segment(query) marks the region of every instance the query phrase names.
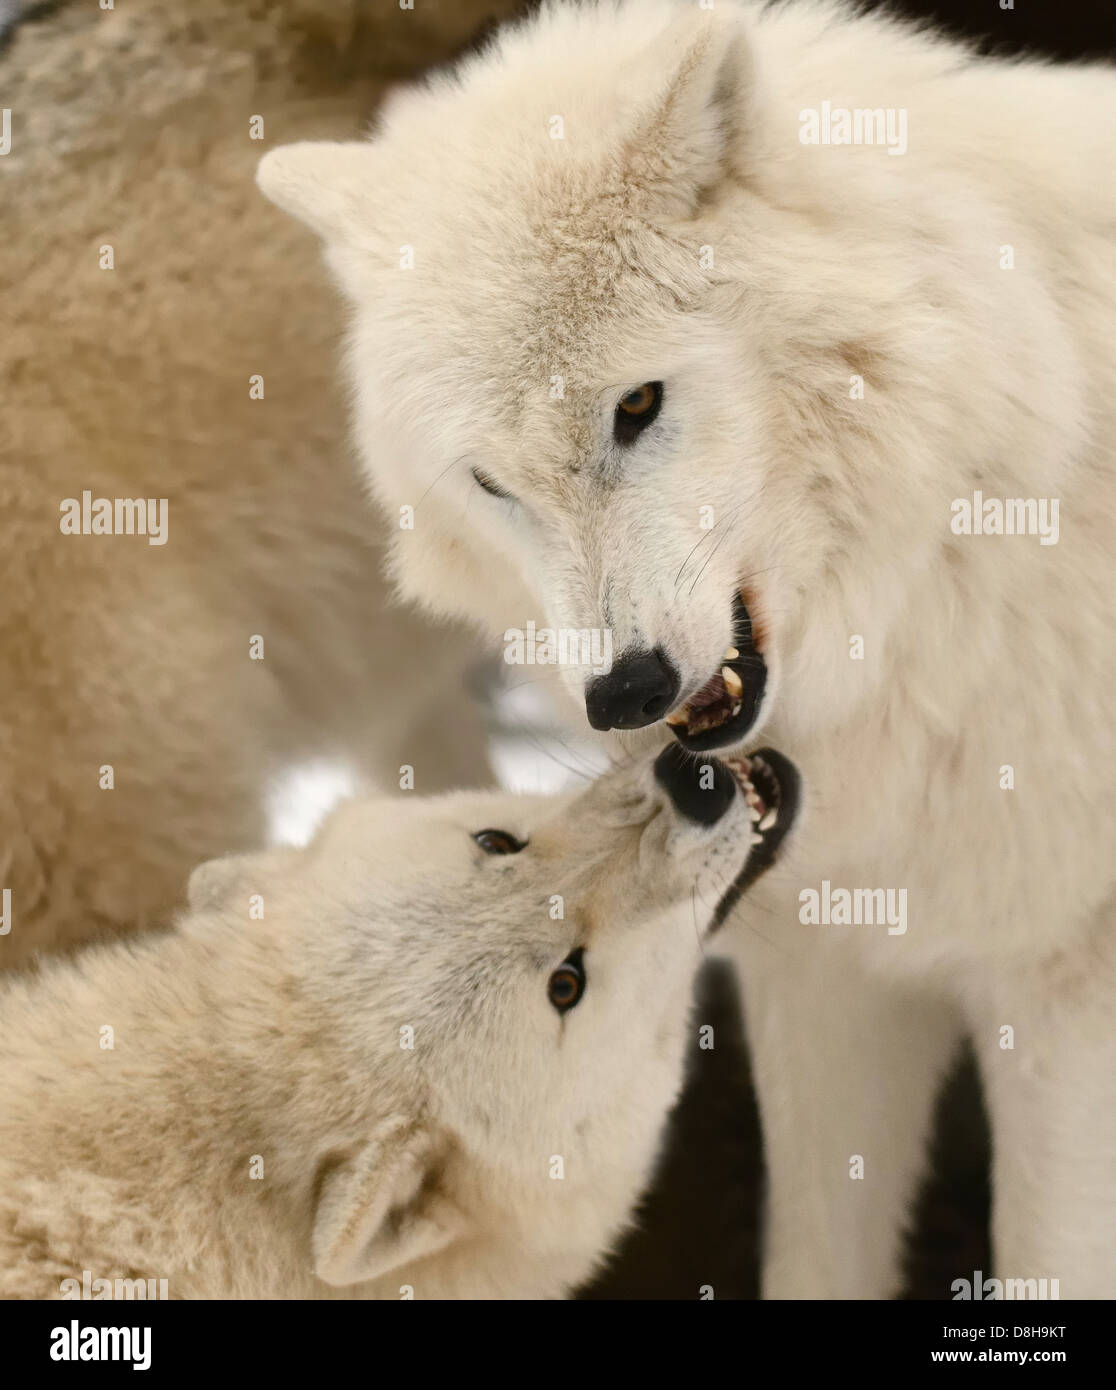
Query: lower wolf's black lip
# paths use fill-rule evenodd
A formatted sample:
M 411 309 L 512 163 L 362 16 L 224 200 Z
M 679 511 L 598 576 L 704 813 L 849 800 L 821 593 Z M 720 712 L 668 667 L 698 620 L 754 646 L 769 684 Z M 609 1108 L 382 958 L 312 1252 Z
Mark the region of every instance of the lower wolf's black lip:
M 736 592 L 733 605 L 734 645 L 738 653 L 734 659 L 726 660 L 703 689 L 688 698 L 695 701 L 721 678 L 721 671 L 726 667 L 736 675 L 742 689 L 738 696 L 723 695 L 718 702 L 721 710 L 739 705 L 737 712 L 708 728 L 701 727 L 705 710 L 690 713 L 688 705 L 680 706 L 680 712 L 667 717 L 668 726 L 682 747 L 693 752 L 703 752 L 739 745 L 756 722 L 765 692 L 767 673 L 766 663 L 755 645 L 752 617 L 741 595 Z M 697 732 L 690 732 L 689 721 L 697 721 Z M 723 683 L 713 689 L 722 689 Z
M 711 935 L 724 923 L 746 891 L 772 866 L 784 841 L 796 818 L 801 798 L 801 778 L 796 766 L 784 755 L 770 747 L 749 756 L 749 776 L 768 804 L 773 800 L 778 808 L 777 818 L 768 830 L 759 833 L 758 843 L 751 844 L 748 854 L 738 874 L 722 896 L 714 911 L 708 931 Z

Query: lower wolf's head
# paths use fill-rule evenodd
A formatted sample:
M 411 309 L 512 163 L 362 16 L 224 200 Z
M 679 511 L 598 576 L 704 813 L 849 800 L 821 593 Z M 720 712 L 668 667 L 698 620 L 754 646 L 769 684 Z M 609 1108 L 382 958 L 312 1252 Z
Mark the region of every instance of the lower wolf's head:
M 283 1012 L 276 1022 L 299 1046 L 298 1070 L 329 1121 L 304 1139 L 321 1168 L 315 1238 L 320 1275 L 333 1283 L 359 1282 L 414 1256 L 415 1240 L 459 1243 L 466 1263 L 484 1232 L 518 1226 L 511 1242 L 583 1259 L 597 1254 L 629 1209 L 655 1152 L 659 1130 L 680 1083 L 692 981 L 706 942 L 754 878 L 769 866 L 794 818 L 798 783 L 794 768 L 774 751 L 726 764 L 692 759 L 673 746 L 610 771 L 576 795 L 541 799 L 491 791 L 353 801 L 338 808 L 306 850 L 284 849 L 203 866 L 191 880 L 191 904 L 204 913 L 198 930 L 225 930 L 220 914 L 229 907 L 239 915 L 250 891 L 267 893 L 267 938 L 283 962 Z
M 720 4 L 711 12 L 652 0 L 634 5 L 551 8 L 454 72 L 390 99 L 374 140 L 284 147 L 264 157 L 259 179 L 267 194 L 321 232 L 335 273 L 354 306 L 348 356 L 364 463 L 395 528 L 394 569 L 403 590 L 438 610 L 456 610 L 498 629 L 609 633 L 612 674 L 569 666 L 565 682 L 597 728 L 635 729 L 668 716 L 684 746 L 731 747 L 759 723 L 781 684 L 821 728 L 861 689 L 850 681 L 849 640 L 868 626 L 868 669 L 905 602 L 893 575 L 925 568 L 918 547 L 939 547 L 949 528 L 925 527 L 927 488 L 941 488 L 937 407 L 921 373 L 943 352 L 940 327 L 953 288 L 920 282 L 919 234 L 885 237 L 862 195 L 866 180 L 901 180 L 885 150 L 859 150 L 850 162 L 801 145 L 795 99 L 756 58 L 767 16 Z M 802 48 L 830 11 L 807 7 Z

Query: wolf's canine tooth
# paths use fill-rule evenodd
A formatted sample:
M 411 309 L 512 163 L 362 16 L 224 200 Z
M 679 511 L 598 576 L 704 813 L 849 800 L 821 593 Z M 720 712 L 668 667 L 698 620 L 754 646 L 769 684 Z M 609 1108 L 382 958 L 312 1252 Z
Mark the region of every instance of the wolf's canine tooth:
M 759 830 L 762 832 L 771 829 L 775 824 L 777 820 L 778 814 L 777 808 L 771 808 L 759 822 Z
M 740 654 L 738 649 L 734 646 L 729 646 L 725 651 L 723 658 L 724 661 L 730 661 L 737 660 Z
M 688 721 L 689 712 L 688 707 L 684 707 L 683 709 L 665 717 L 665 722 L 672 727 L 684 727 Z
M 730 666 L 723 666 L 720 673 L 727 692 L 737 700 L 743 692 L 743 683 L 739 675 Z

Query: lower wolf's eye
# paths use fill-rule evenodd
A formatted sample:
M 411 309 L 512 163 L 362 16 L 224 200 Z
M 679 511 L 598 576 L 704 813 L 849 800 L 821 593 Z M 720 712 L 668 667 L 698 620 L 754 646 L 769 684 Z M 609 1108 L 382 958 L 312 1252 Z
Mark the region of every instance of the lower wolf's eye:
M 662 402 L 663 391 L 662 382 L 644 383 L 620 399 L 617 406 L 614 423 L 614 436 L 620 442 L 629 442 L 657 416 Z
M 521 842 L 506 831 L 495 829 L 487 829 L 475 833 L 473 838 L 486 854 L 499 855 L 519 853 L 525 846 L 525 842 Z
M 586 981 L 583 963 L 583 948 L 578 948 L 550 975 L 548 983 L 548 997 L 550 1002 L 560 1013 L 564 1013 L 578 1003 L 584 991 Z

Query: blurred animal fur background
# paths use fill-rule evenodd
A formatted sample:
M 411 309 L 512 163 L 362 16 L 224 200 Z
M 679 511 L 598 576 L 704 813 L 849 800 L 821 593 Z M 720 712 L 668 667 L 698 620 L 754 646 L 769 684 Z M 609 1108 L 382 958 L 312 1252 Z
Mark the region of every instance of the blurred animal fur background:
M 355 135 L 388 88 L 454 56 L 523 6 L 510 0 L 334 0 L 200 0 L 188 6 L 133 0 L 107 11 L 92 3 L 25 4 L 0 2 L 0 93 L 11 113 L 11 149 L 0 161 L 3 237 L 0 372 L 8 437 L 0 466 L 3 680 L 0 684 L 0 882 L 12 890 L 12 932 L 0 938 L 0 965 L 25 965 L 32 951 L 158 923 L 178 904 L 188 871 L 201 859 L 259 844 L 269 833 L 268 794 L 290 766 L 343 764 L 355 784 L 395 785 L 401 764 L 412 764 L 420 791 L 491 778 L 484 750 L 500 716 L 474 699 L 476 642 L 393 606 L 380 575 L 375 522 L 353 478 L 335 369 L 340 308 L 296 240 L 306 234 L 264 202 L 252 182 L 258 156 L 273 143 Z M 756 1297 L 763 1152 L 734 985 L 729 968 L 712 961 L 698 984 L 698 1017 L 715 1028 L 716 1049 L 696 1053 L 639 1226 L 585 1298 L 637 1298 Z M 941 1099 L 931 1170 L 910 1230 L 906 1297 L 945 1298 L 956 1271 L 988 1267 L 988 1140 L 974 1068 L 964 1057 Z M 1036 47 L 1059 57 L 1111 54 L 1113 20 L 1105 0 L 1010 10 L 958 0 L 903 0 L 892 8 L 933 17 L 996 48 Z M 59 536 L 59 502 L 89 489 L 94 496 L 167 497 L 171 546 L 117 537 L 95 547 Z M 265 140 L 249 139 L 249 118 L 263 116 Z M 264 637 L 265 660 L 248 659 L 252 637 Z M 250 399 L 249 377 L 263 376 L 264 400 Z M 98 266 L 103 245 L 114 248 L 111 274 Z

